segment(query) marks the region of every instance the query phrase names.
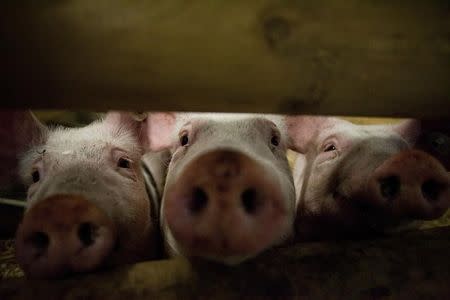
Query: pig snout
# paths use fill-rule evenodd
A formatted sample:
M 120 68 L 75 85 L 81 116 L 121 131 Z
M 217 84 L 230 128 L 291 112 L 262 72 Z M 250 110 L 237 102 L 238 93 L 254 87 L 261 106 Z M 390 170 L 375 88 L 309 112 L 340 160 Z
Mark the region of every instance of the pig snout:
M 288 212 L 284 204 L 280 186 L 272 178 L 261 165 L 243 153 L 227 150 L 217 150 L 202 155 L 188 164 L 176 183 L 168 191 L 168 195 L 165 201 L 165 217 L 168 225 L 175 239 L 180 243 L 185 255 L 192 256 L 200 256 L 218 260 L 236 257 L 247 257 L 258 253 L 274 243 L 287 226 Z
M 375 205 L 379 205 L 390 210 L 393 215 L 426 220 L 437 218 L 444 214 L 450 205 L 450 177 L 446 170 L 436 159 L 422 151 L 414 150 L 408 150 L 399 153 L 391 157 L 380 165 L 374 172 L 369 181 L 369 187 L 368 192 Z
M 102 264 L 112 250 L 115 243 L 115 229 L 111 219 L 91 202 L 81 196 L 67 195 L 58 195 L 41 200 L 27 212 L 17 232 L 16 241 L 16 254 L 18 262 L 28 276 L 34 278 L 51 278 L 73 272 L 83 272 L 92 270 Z

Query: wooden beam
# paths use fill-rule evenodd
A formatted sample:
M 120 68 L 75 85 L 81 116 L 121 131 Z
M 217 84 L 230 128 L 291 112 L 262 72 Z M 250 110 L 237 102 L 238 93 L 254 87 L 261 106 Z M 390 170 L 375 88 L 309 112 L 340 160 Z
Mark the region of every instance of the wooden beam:
M 0 282 L 0 299 L 201 299 L 386 299 L 447 299 L 450 294 L 450 262 L 448 254 L 450 247 L 450 226 L 387 238 L 354 242 L 345 241 L 325 243 L 299 244 L 293 247 L 276 249 L 255 260 L 236 267 L 227 267 L 205 262 L 190 263 L 182 258 L 167 260 L 141 263 L 106 272 L 81 276 L 70 279 L 54 281 L 4 280 Z
M 140 1 L 120 0 L 104 1 L 76 0 L 56 1 L 15 0 L 0 3 L 1 107 L 87 109 L 123 108 L 137 110 L 245 111 L 347 115 L 450 117 L 450 4 L 444 0 L 377 1 L 361 0 L 245 1 L 167 0 Z

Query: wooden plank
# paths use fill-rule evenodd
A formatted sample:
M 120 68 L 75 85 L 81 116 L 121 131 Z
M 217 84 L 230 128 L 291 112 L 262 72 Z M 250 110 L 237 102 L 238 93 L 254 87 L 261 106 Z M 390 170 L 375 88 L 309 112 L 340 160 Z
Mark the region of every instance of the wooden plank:
M 132 1 L 128 0 L 96 1 L 85 0 L 47 1 L 17 0 L 0 3 L 1 107 L 11 107 L 99 109 L 120 108 L 139 110 L 242 111 L 347 115 L 450 117 L 450 3 L 444 0 L 377 1 L 363 0 L 308 0 L 190 1 L 174 0 Z
M 448 252 L 450 245 L 450 227 L 443 227 L 409 234 L 374 240 L 302 244 L 293 247 L 276 249 L 251 262 L 235 267 L 227 267 L 205 262 L 189 262 L 181 258 L 135 264 L 114 270 L 57 281 L 5 280 L 0 282 L 0 299 L 209 299 L 389 299 L 447 299 L 450 294 L 450 263 Z

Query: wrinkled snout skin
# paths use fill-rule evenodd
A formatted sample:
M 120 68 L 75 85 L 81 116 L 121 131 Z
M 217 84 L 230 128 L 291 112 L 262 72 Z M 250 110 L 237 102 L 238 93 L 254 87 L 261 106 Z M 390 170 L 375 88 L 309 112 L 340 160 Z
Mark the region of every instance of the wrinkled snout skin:
M 273 246 L 280 244 L 292 235 L 295 210 L 295 201 L 292 177 L 286 157 L 283 137 L 277 137 L 276 147 L 270 143 L 276 129 L 271 121 L 250 118 L 240 120 L 224 121 L 217 119 L 190 119 L 188 130 L 189 142 L 183 146 L 179 144 L 174 147 L 172 160 L 169 165 L 161 210 L 161 219 L 167 252 L 171 255 L 179 255 L 204 258 L 227 264 L 236 264 L 248 259 Z M 183 126 L 180 132 L 185 133 Z
M 101 210 L 83 197 L 72 195 L 55 195 L 39 202 L 27 212 L 17 231 L 16 240 L 16 258 L 24 271 L 30 278 L 56 278 L 72 272 L 85 272 L 93 270 L 104 262 L 111 252 L 117 238 L 117 234 L 114 222 Z
M 313 131 L 314 137 L 309 137 L 306 133 L 302 136 L 309 144 L 298 144 L 302 152 L 298 158 L 294 167 L 294 177 L 298 198 L 296 228 L 298 240 L 308 240 L 365 237 L 371 234 L 382 234 L 400 230 L 419 225 L 421 221 L 438 218 L 446 212 L 450 204 L 450 175 L 439 161 L 425 152 L 413 149 L 413 141 L 409 123 L 402 123 L 396 126 L 367 126 L 357 125 L 335 118 L 308 118 L 307 123 L 313 123 L 317 131 Z

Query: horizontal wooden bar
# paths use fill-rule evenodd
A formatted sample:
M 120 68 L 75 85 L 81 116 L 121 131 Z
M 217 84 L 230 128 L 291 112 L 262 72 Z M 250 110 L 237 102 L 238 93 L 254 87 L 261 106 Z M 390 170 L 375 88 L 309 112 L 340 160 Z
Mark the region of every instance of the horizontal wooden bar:
M 450 227 L 442 227 L 388 238 L 362 241 L 299 244 L 292 247 L 276 249 L 251 262 L 235 267 L 227 267 L 205 262 L 189 262 L 181 258 L 159 261 L 141 263 L 106 272 L 75 277 L 70 279 L 53 281 L 36 281 L 20 279 L 0 281 L 0 299 L 197 299 L 446 299 L 450 293 L 450 262 L 448 254 L 450 247 Z
M 25 208 L 26 204 L 25 205 L 25 201 L 15 200 L 17 199 L 0 198 L 0 205 L 5 205 L 12 206 L 16 207 Z
M 172 0 L 158 1 L 104 0 L 96 1 L 84 0 L 48 1 L 18 0 L 0 2 L 1 108 L 53 108 L 102 110 L 112 108 L 139 110 L 240 111 L 379 116 L 450 117 L 450 2 L 443 0 L 378 1 L 362 0 L 306 0 L 190 1 Z

